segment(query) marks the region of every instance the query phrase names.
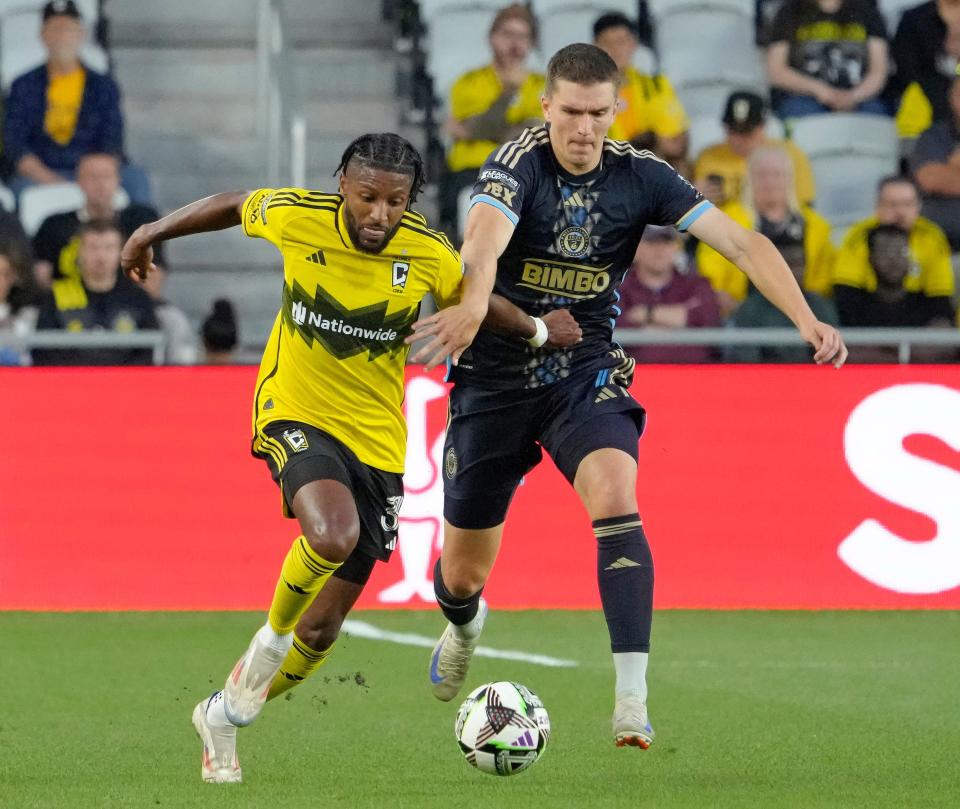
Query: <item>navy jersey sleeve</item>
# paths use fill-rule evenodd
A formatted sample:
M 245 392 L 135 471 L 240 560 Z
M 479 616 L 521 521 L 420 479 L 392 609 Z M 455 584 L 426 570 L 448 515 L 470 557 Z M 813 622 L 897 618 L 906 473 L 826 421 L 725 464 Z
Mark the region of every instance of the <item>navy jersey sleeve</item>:
M 660 160 L 653 160 L 651 168 L 652 199 L 650 224 L 675 226 L 679 231 L 686 231 L 701 215 L 712 207 L 712 203 L 706 200 L 694 186 L 680 175 L 668 164 Z
M 477 204 L 487 204 L 499 209 L 515 226 L 519 221 L 526 197 L 533 185 L 535 169 L 535 162 L 531 153 L 542 137 L 547 137 L 542 127 L 526 130 L 517 140 L 509 142 L 497 148 L 487 159 L 480 170 L 471 195 L 470 208 Z

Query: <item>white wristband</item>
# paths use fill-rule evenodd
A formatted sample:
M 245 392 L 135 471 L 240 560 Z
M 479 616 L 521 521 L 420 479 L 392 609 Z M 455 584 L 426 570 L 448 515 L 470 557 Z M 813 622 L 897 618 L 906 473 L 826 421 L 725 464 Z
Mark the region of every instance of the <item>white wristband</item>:
M 548 340 L 548 328 L 544 321 L 540 318 L 531 316 L 536 328 L 535 334 L 531 337 L 525 340 L 531 346 L 535 348 L 541 347 Z

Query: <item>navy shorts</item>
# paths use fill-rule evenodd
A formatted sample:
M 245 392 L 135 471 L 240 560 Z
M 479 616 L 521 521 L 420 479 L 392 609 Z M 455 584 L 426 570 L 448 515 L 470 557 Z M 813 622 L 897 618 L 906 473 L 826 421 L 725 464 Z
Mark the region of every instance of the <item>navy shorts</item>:
M 454 526 L 467 529 L 484 529 L 503 523 L 509 504 L 522 478 L 541 461 L 544 448 L 571 485 L 580 463 L 588 454 L 603 448 L 619 448 L 637 460 L 637 443 L 645 424 L 645 411 L 624 387 L 612 381 L 610 369 L 577 374 L 556 383 L 536 389 L 494 390 L 455 384 L 449 399 L 450 416 L 444 447 L 444 518 Z
M 399 525 L 399 512 L 404 492 L 401 474 L 388 472 L 363 464 L 347 446 L 331 435 L 308 424 L 290 421 L 277 421 L 269 424 L 254 437 L 253 454 L 266 462 L 273 478 L 280 485 L 283 514 L 293 518 L 292 504 L 297 491 L 305 484 L 318 480 L 337 480 L 352 492 L 360 523 L 360 534 L 357 546 L 335 575 L 355 583 L 364 584 L 376 560 L 387 561 L 396 545 Z

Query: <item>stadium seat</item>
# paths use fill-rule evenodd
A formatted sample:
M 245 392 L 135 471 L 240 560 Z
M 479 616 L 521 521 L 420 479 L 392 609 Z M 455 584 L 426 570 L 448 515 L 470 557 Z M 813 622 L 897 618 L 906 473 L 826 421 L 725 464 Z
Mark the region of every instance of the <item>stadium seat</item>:
M 748 90 L 764 94 L 765 90 L 762 84 L 753 75 L 726 75 L 709 78 L 690 78 L 668 74 L 668 75 L 689 118 L 708 117 L 720 118 L 727 98 L 733 92 L 739 90 Z
M 442 102 L 446 103 L 451 88 L 456 79 L 465 72 L 489 63 L 491 57 L 487 35 L 496 12 L 502 3 L 444 3 L 434 11 L 423 17 L 428 27 L 427 54 L 428 69 L 433 77 L 435 92 Z
M 690 138 L 688 154 L 694 160 L 704 148 L 725 141 L 725 129 L 719 114 L 708 116 L 701 116 L 691 119 Z M 772 139 L 783 139 L 785 134 L 782 122 L 774 116 L 768 116 L 765 128 L 765 134 Z
M 879 0 L 878 5 L 885 18 L 887 25 L 887 34 L 892 38 L 903 12 L 908 9 L 916 7 L 919 3 L 918 0 Z
M 20 195 L 20 220 L 28 236 L 33 236 L 47 217 L 54 214 L 79 209 L 84 205 L 85 199 L 83 192 L 76 183 L 67 182 L 54 184 L 29 186 Z M 129 197 L 121 187 L 114 198 L 114 204 L 117 209 L 125 208 L 129 203 Z
M 0 17 L 0 82 L 4 91 L 8 90 L 12 82 L 19 76 L 45 62 L 46 52 L 39 36 L 40 22 L 39 12 L 32 9 L 24 10 L 21 3 L 19 10 L 3 13 Z M 88 26 L 87 37 L 81 52 L 81 59 L 93 70 L 105 73 L 110 69 L 107 55 L 92 39 L 92 26 Z
M 659 61 L 655 52 L 650 48 L 639 44 L 635 52 L 633 60 L 633 66 L 642 73 L 647 74 L 655 74 L 659 72 Z
M 532 5 L 533 10 L 542 23 L 544 17 L 561 11 L 576 10 L 584 10 L 592 14 L 590 32 L 592 36 L 592 21 L 606 12 L 619 12 L 624 14 L 632 20 L 636 20 L 639 7 L 637 0 L 533 0 Z
M 719 10 L 729 13 L 736 13 L 746 17 L 752 19 L 756 9 L 755 0 L 646 0 L 649 10 L 656 20 L 668 14 L 676 11 L 703 10 Z
M 689 141 L 688 154 L 694 161 L 704 148 L 722 142 L 725 137 L 725 130 L 718 114 L 711 115 L 700 115 L 691 119 L 691 124 L 689 132 Z
M 662 71 L 677 85 L 679 76 L 697 80 L 712 78 L 747 78 L 750 84 L 762 84 L 764 79 L 761 65 L 754 43 L 750 16 L 745 14 L 735 5 L 693 5 L 680 4 L 665 8 L 657 18 L 657 41 Z
M 540 48 L 544 61 L 548 60 L 556 51 L 567 45 L 578 42 L 592 42 L 593 23 L 605 11 L 611 10 L 607 4 L 596 5 L 588 3 L 575 6 L 561 7 L 539 16 L 540 30 Z M 645 73 L 656 72 L 657 59 L 652 49 L 642 45 L 637 48 L 633 63 L 638 70 Z
M 540 48 L 546 60 L 559 49 L 573 43 L 588 43 L 592 41 L 592 26 L 599 14 L 594 8 L 581 6 L 570 8 L 560 8 L 547 14 L 541 14 L 539 18 L 540 30 Z
M 817 187 L 817 208 L 836 228 L 851 224 L 871 214 L 874 208 L 876 186 L 881 177 L 896 172 L 898 160 L 898 143 L 894 121 L 888 117 L 853 113 L 832 113 L 795 119 L 792 123 L 792 139 L 809 157 Z
M 45 4 L 44 0 L 0 0 L 0 17 L 12 11 L 21 12 L 35 10 L 38 28 L 40 23 L 40 13 Z M 93 25 L 99 18 L 99 0 L 75 0 L 77 6 L 87 25 Z

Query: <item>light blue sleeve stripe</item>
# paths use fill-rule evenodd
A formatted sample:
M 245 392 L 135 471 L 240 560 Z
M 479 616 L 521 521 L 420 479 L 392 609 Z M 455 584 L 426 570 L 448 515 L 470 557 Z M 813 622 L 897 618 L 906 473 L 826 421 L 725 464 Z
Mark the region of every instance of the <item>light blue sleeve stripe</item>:
M 686 213 L 677 223 L 676 227 L 681 231 L 685 231 L 701 216 L 707 211 L 715 206 L 707 200 L 703 200 Z
M 519 217 L 502 202 L 486 194 L 482 194 L 473 197 L 469 208 L 471 208 L 478 203 L 486 203 L 498 209 L 516 226 L 519 221 Z

